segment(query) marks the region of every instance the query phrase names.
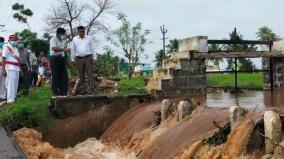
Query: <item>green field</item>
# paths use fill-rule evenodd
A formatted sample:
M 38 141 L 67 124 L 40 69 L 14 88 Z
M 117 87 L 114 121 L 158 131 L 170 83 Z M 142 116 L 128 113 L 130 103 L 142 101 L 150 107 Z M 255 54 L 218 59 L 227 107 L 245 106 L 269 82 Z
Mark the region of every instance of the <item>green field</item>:
M 238 73 L 238 86 L 241 88 L 252 88 L 261 89 L 263 84 L 263 73 Z M 207 87 L 234 87 L 235 85 L 235 78 L 234 73 L 228 73 L 226 74 L 207 74 Z

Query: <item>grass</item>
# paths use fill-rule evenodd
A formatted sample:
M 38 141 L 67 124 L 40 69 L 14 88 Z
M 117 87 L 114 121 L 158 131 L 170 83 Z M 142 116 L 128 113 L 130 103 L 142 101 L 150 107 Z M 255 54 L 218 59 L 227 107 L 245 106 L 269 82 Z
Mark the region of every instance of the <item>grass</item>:
M 29 96 L 23 96 L 19 95 L 16 102 L 12 104 L 8 104 L 4 109 L 0 110 L 0 123 L 7 127 L 11 130 L 15 130 L 24 127 L 34 128 L 39 127 L 43 128 L 48 128 L 49 124 L 55 119 L 53 117 L 50 113 L 48 107 L 51 96 L 51 91 L 49 86 L 44 86 L 37 89 L 31 90 Z M 146 92 L 144 88 L 144 77 L 133 77 L 130 81 L 125 77 L 121 77 L 118 86 L 118 93 L 115 95 L 138 94 L 145 94 Z
M 46 128 L 53 119 L 52 115 L 49 112 L 48 106 L 51 95 L 50 87 L 46 86 L 44 86 L 34 90 L 31 90 L 29 96 L 22 96 L 18 97 L 16 102 L 12 104 L 8 104 L 5 108 L 0 111 L 0 122 L 5 126 L 13 130 L 23 127 L 28 127 L 32 128 L 37 127 Z
M 238 86 L 241 88 L 252 88 L 261 89 L 263 85 L 263 73 L 238 73 Z M 210 87 L 234 87 L 235 85 L 235 77 L 233 73 L 227 74 L 207 74 L 207 86 Z
M 130 80 L 126 78 L 128 77 L 119 77 L 120 81 L 118 83 L 118 95 L 131 94 L 145 94 L 146 92 L 144 86 L 145 88 L 144 81 L 144 77 L 140 76 L 141 77 L 132 77 Z

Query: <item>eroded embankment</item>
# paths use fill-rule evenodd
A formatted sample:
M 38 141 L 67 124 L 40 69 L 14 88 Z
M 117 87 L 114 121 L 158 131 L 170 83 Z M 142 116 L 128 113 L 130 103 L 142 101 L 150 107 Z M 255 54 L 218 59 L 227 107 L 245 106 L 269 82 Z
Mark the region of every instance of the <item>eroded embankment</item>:
M 103 142 L 99 141 L 94 138 L 90 138 L 83 142 L 71 148 L 64 149 L 60 148 L 55 148 L 48 143 L 41 141 L 41 134 L 29 129 L 23 129 L 19 130 L 14 133 L 20 145 L 28 156 L 33 159 L 51 157 L 55 159 L 64 158 L 71 159 L 75 158 L 78 159 L 82 158 L 87 159 L 121 159 L 119 158 L 128 159 L 136 158 L 143 159 L 177 159 L 200 158 L 204 159 L 219 158 L 223 159 L 240 158 L 260 158 L 263 154 L 263 149 L 257 149 L 250 152 L 248 157 L 248 150 L 252 145 L 252 137 L 256 128 L 256 123 L 263 117 L 253 113 L 249 113 L 244 119 L 237 123 L 231 131 L 230 127 L 226 128 L 229 122 L 228 118 L 229 114 L 228 109 L 222 108 L 210 108 L 197 106 L 190 115 L 182 120 L 178 119 L 177 101 L 173 101 L 172 107 L 174 111 L 171 111 L 167 119 L 161 122 L 161 114 L 158 113 L 161 108 L 161 102 L 157 102 L 150 104 L 140 104 L 132 108 L 113 123 L 107 130 L 101 138 Z M 218 134 L 224 127 L 229 132 L 222 134 L 224 139 L 220 144 L 209 146 L 207 141 L 210 136 Z

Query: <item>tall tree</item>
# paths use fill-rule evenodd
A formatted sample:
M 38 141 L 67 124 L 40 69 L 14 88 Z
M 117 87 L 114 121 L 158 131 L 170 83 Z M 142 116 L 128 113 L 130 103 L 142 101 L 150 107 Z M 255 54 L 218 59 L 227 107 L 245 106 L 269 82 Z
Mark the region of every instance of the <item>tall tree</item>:
M 107 47 L 104 47 L 104 51 L 103 54 L 98 54 L 97 60 L 96 61 L 96 65 L 97 65 L 96 69 L 98 73 L 99 74 L 108 77 L 113 76 L 118 74 L 118 70 L 120 59 L 118 56 L 114 56 L 114 52 L 111 48 Z
M 107 40 L 111 42 L 114 46 L 118 47 L 123 53 L 124 57 L 128 60 L 128 78 L 130 79 L 132 76 L 134 69 L 137 65 L 142 54 L 144 53 L 145 47 L 147 44 L 152 43 L 146 37 L 150 34 L 150 30 L 145 29 L 145 31 L 142 27 L 142 23 L 138 23 L 134 26 L 132 27 L 130 23 L 126 18 L 127 16 L 124 14 L 118 14 L 118 20 L 121 21 L 122 25 L 116 30 L 112 31 L 111 35 L 107 37 Z
M 33 11 L 32 13 L 31 9 L 27 8 L 24 7 L 24 5 L 17 3 L 16 3 L 12 5 L 12 10 L 16 11 L 17 12 L 13 14 L 13 18 L 17 19 L 19 22 L 24 23 L 27 25 L 29 30 L 31 31 L 31 29 L 28 22 L 28 17 L 31 17 L 33 15 Z
M 26 45 L 31 45 L 32 48 L 36 54 L 37 54 L 42 51 L 45 53 L 47 53 L 49 49 L 49 40 L 47 39 L 41 39 L 37 37 L 37 33 L 31 31 L 27 29 L 24 29 L 24 30 L 20 32 L 16 32 L 15 35 Z
M 164 52 L 163 49 L 161 49 L 155 53 L 155 58 L 154 62 L 156 63 L 156 67 L 162 67 L 163 57 Z
M 241 44 L 233 45 L 235 44 L 231 44 L 229 45 L 225 45 L 223 46 L 223 50 L 228 51 L 238 51 L 236 52 L 243 51 L 256 51 L 257 49 L 258 48 L 254 45 L 246 44 Z M 255 67 L 251 61 L 250 59 L 246 58 L 238 58 L 237 67 L 239 70 L 244 71 L 251 71 L 256 68 Z M 235 32 L 237 31 L 235 30 L 229 34 L 230 39 L 232 40 L 239 41 L 243 39 L 243 36 L 239 33 Z M 234 60 L 232 59 L 228 59 L 228 66 L 227 68 L 232 70 L 236 69 L 234 67 Z
M 92 35 L 96 32 L 107 32 L 109 28 L 104 21 L 104 17 L 109 14 L 114 6 L 111 0 L 92 0 L 92 4 L 88 4 L 84 1 L 72 0 L 58 0 L 58 5 L 50 7 L 50 13 L 46 17 L 46 32 L 53 32 L 59 27 L 63 27 L 69 31 L 68 37 L 72 40 L 77 34 L 76 32 L 76 28 L 78 25 L 82 25 L 86 27 L 86 32 L 88 35 Z
M 175 52 L 177 52 L 179 48 L 179 44 L 180 40 L 176 39 L 172 39 L 174 40 L 170 40 L 168 45 L 166 46 L 166 50 L 168 54 Z
M 259 28 L 257 33 L 256 34 L 259 39 L 265 41 L 274 41 L 278 39 L 280 37 L 271 30 L 273 29 L 268 28 L 270 27 L 264 26 Z

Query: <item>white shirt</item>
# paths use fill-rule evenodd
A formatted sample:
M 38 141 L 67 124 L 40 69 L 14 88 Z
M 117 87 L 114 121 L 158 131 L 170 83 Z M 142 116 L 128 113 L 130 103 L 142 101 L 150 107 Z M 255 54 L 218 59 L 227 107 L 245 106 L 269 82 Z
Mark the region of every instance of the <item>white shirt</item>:
M 50 41 L 50 56 L 53 56 L 55 54 L 53 50 L 51 49 L 54 48 L 65 48 L 65 41 L 60 39 L 56 36 L 55 36 L 51 38 Z M 61 52 L 56 52 L 56 55 L 60 55 L 60 53 L 63 57 L 64 56 L 64 52 L 63 51 Z
M 86 35 L 82 38 L 79 36 L 74 37 L 73 40 L 71 52 L 71 60 L 74 61 L 76 56 L 83 57 L 88 55 L 92 55 L 95 60 L 96 58 L 95 47 L 93 39 L 89 36 Z
M 14 56 L 18 57 L 19 59 L 19 53 L 17 48 L 15 47 L 13 47 L 9 44 L 5 45 L 3 47 L 2 57 L 5 57 L 6 59 L 6 61 L 15 62 L 15 63 L 19 63 L 19 62 Z M 10 70 L 11 72 L 11 70 L 16 71 L 20 71 L 20 70 L 19 66 L 14 65 L 10 64 L 6 64 L 5 67 L 6 71 Z M 10 52 L 8 48 L 9 46 L 13 51 L 13 56 Z
M 44 76 L 44 74 L 45 70 L 43 66 L 39 66 L 38 72 L 39 74 L 39 76 Z

